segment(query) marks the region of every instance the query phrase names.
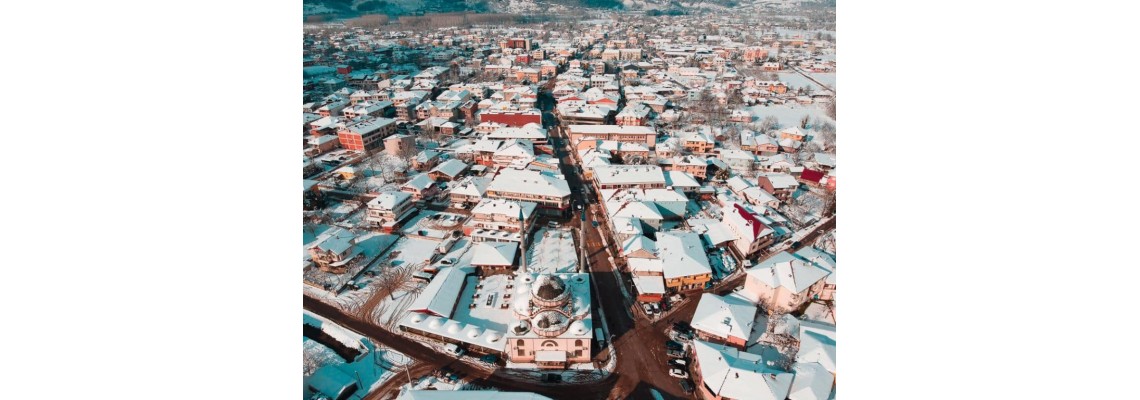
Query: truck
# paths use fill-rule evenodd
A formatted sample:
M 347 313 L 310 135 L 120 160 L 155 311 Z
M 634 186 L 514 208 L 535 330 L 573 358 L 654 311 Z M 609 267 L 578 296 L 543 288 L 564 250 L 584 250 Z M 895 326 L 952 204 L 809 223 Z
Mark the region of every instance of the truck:
M 447 254 L 455 244 L 458 238 L 451 236 L 444 240 L 436 249 L 439 254 Z

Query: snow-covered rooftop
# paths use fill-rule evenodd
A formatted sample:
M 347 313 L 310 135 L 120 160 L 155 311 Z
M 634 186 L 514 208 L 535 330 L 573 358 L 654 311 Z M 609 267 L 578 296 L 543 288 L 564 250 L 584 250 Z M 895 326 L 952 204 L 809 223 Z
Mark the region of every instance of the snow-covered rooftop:
M 518 242 L 479 242 L 474 244 L 474 254 L 471 260 L 471 264 L 479 266 L 485 265 L 496 266 L 513 266 L 518 247 Z
M 464 323 L 450 319 L 417 312 L 410 312 L 400 320 L 400 326 L 409 328 L 413 328 L 459 342 L 481 346 L 499 352 L 505 350 L 506 342 L 503 332 L 483 328 L 477 325 Z
M 506 168 L 499 172 L 487 189 L 501 192 L 512 193 L 531 194 L 543 196 L 564 197 L 571 195 L 571 191 L 566 180 L 560 175 L 549 172 L 523 169 Z
M 791 388 L 794 374 L 770 367 L 758 354 L 742 352 L 734 348 L 698 340 L 692 342 L 696 361 L 700 367 L 702 379 L 712 393 L 722 397 L 743 400 L 782 400 L 786 398 Z
M 698 234 L 691 232 L 683 232 L 674 231 L 670 232 L 661 232 L 657 234 L 658 259 L 669 261 L 664 263 L 663 273 L 666 279 L 703 274 L 712 272 L 704 247 Z
M 456 304 L 459 295 L 463 288 L 466 275 L 463 271 L 452 267 L 445 267 L 440 269 L 430 282 L 415 299 L 407 310 L 424 313 L 442 317 L 450 318 Z
M 752 326 L 757 309 L 757 305 L 735 297 L 725 297 L 710 293 L 705 293 L 701 298 L 693 315 L 691 324 L 694 328 L 719 337 L 726 337 L 730 336 L 747 339 L 752 331 Z
M 817 282 L 827 277 L 831 272 L 824 268 L 798 258 L 789 253 L 784 251 L 747 270 L 748 278 L 757 280 L 772 288 L 784 287 L 795 293 L 802 292 Z

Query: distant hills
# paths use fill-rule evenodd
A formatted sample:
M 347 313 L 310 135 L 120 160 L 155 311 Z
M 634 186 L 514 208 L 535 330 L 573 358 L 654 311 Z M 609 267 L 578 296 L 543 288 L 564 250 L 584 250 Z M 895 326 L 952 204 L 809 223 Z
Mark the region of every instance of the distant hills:
M 408 15 L 415 15 L 427 13 L 462 12 L 514 12 L 543 9 L 551 6 L 620 9 L 624 7 L 622 0 L 303 0 L 304 16 L 327 15 L 344 18 L 368 14 L 386 14 L 391 16 Z
M 643 11 L 650 15 L 675 14 L 686 14 L 703 10 L 731 9 L 744 4 L 771 3 L 800 3 L 796 0 L 303 0 L 304 16 L 325 16 L 335 18 L 350 18 L 368 14 L 385 14 L 392 17 L 436 13 L 458 12 L 526 14 L 565 11 L 576 8 L 609 9 L 635 11 Z M 822 0 L 826 3 L 834 4 L 834 0 Z M 821 0 L 802 0 L 808 2 Z

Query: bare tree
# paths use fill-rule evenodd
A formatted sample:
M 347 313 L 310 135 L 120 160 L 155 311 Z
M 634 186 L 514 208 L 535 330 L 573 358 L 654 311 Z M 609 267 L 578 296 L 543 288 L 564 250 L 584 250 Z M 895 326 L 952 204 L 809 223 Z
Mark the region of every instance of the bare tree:
M 778 120 L 775 116 L 770 115 L 765 117 L 761 123 L 759 129 L 760 132 L 765 134 L 772 130 L 777 129 L 780 127 Z
M 836 147 L 836 135 L 835 126 L 829 123 L 822 123 L 819 128 L 819 134 L 823 144 L 823 150 L 829 152 L 835 151 Z

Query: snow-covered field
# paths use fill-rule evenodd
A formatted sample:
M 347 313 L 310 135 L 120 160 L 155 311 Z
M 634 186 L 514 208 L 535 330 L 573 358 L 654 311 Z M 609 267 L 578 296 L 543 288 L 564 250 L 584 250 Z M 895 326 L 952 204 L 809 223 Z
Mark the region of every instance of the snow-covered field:
M 494 275 L 481 280 L 475 276 L 468 276 L 454 313 L 451 319 L 484 327 L 484 328 L 506 332 L 512 312 L 510 308 L 502 308 L 503 304 L 509 304 L 515 290 L 505 287 L 511 283 L 508 279 L 508 275 Z M 486 302 L 489 296 L 495 296 L 489 307 Z M 477 287 L 482 282 L 482 289 Z M 471 308 L 472 303 L 475 307 Z
M 573 232 L 567 228 L 549 229 L 544 227 L 537 230 L 532 237 L 533 242 L 527 252 L 527 270 L 533 272 L 568 273 L 577 272 L 578 266 L 577 249 Z
M 439 245 L 439 242 L 431 240 L 413 237 L 403 237 L 396 242 L 388 254 L 386 258 L 391 266 L 398 267 L 407 264 L 413 264 L 424 263 L 429 261 Z
M 786 104 L 782 105 L 764 106 L 762 105 L 747 107 L 746 110 L 755 116 L 754 122 L 761 121 L 768 116 L 776 116 L 781 128 L 786 127 L 798 126 L 801 119 L 806 115 L 812 119 L 817 118 L 824 122 L 835 123 L 835 121 L 829 117 L 821 106 L 814 104 L 810 105 L 792 104 Z
M 829 73 L 809 73 L 810 76 L 821 83 L 830 87 L 835 90 L 836 86 L 836 73 L 833 72 Z
M 786 72 L 779 72 L 778 74 L 779 80 L 785 83 L 788 87 L 790 92 L 802 87 L 811 87 L 814 93 L 820 93 L 825 89 L 799 73 L 794 71 L 790 71 Z

